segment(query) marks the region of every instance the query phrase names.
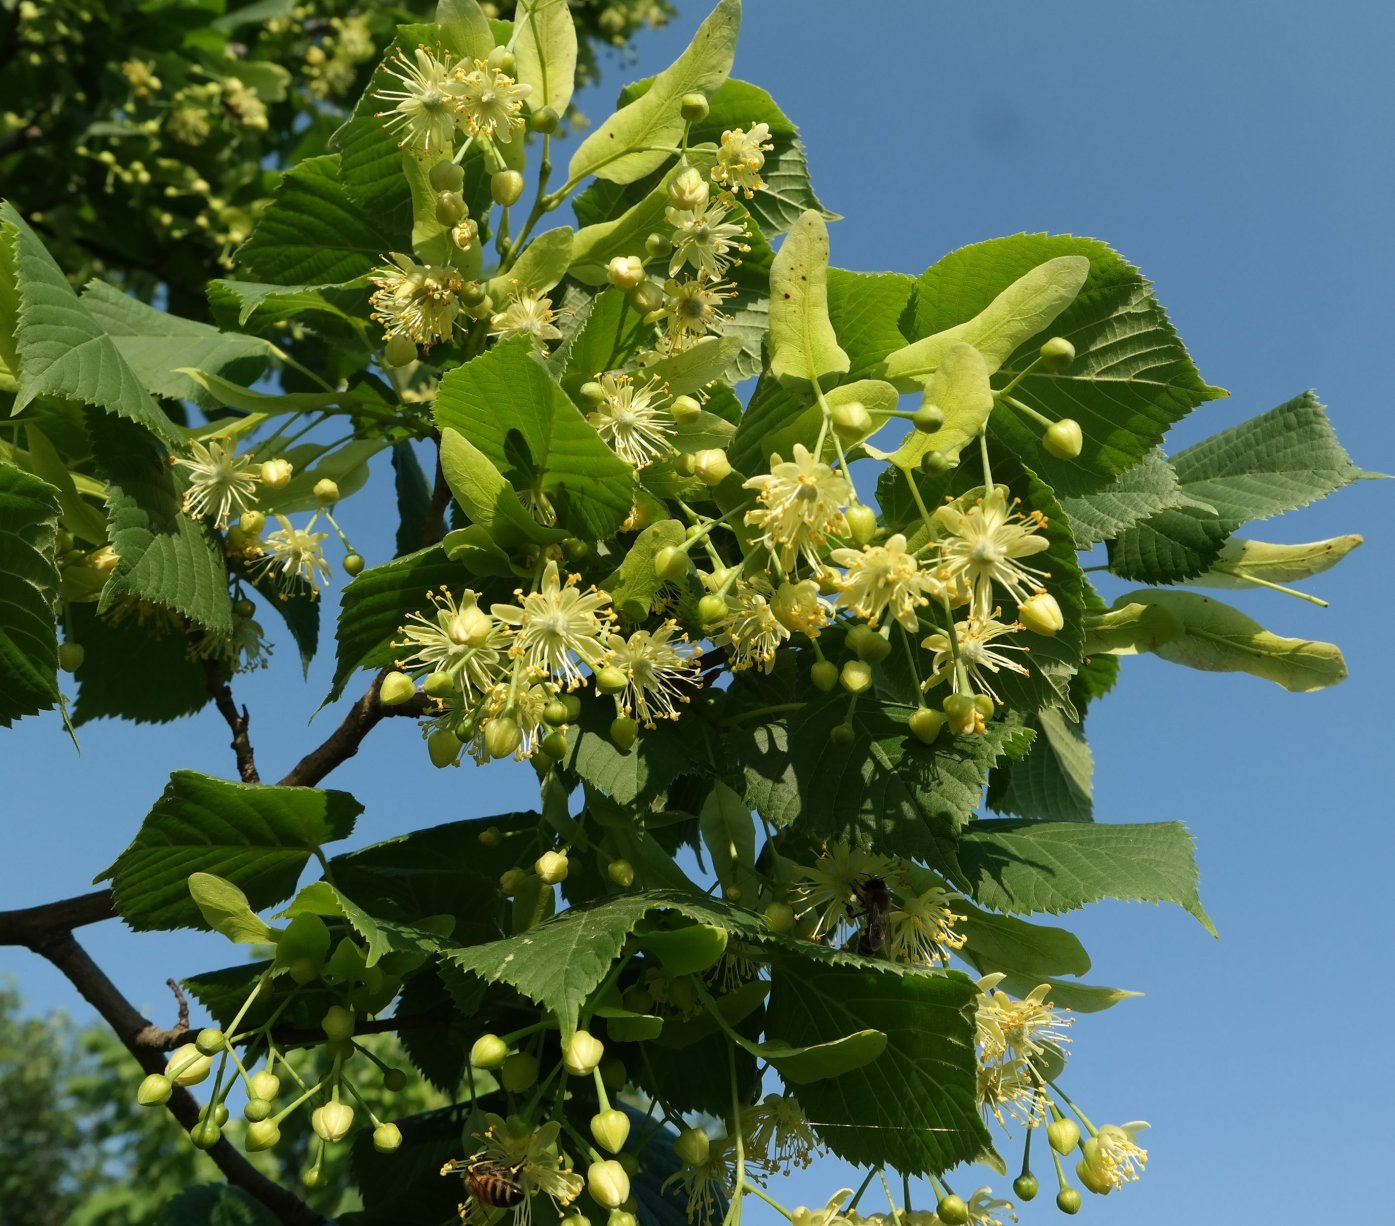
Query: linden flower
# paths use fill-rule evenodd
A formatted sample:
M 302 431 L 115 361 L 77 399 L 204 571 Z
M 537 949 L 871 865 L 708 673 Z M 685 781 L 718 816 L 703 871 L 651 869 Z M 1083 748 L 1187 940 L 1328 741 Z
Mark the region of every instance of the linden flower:
M 759 1104 L 746 1108 L 742 1113 L 742 1128 L 745 1140 L 747 1161 L 756 1163 L 770 1171 L 783 1170 L 786 1174 L 794 1165 L 806 1169 L 811 1163 L 814 1155 L 821 1147 L 799 1102 L 793 1097 L 768 1094 Z
M 765 184 L 760 174 L 765 162 L 765 153 L 773 150 L 769 127 L 766 123 L 757 123 L 747 132 L 740 128 L 724 131 L 711 174 L 714 182 L 743 192 L 747 199 L 753 198 L 754 191 L 764 188 Z
M 174 464 L 189 471 L 189 483 L 182 502 L 183 513 L 196 519 L 214 513 L 218 528 L 226 527 L 233 510 L 240 514 L 255 505 L 257 483 L 250 456 L 237 456 L 232 448 L 224 445 L 230 440 L 211 439 L 206 443 L 192 438 L 189 442 L 191 458 L 175 457 Z
M 795 1209 L 792 1216 L 792 1226 L 853 1226 L 859 1220 L 857 1214 L 846 1215 L 840 1212 L 843 1204 L 853 1196 L 852 1188 L 844 1188 L 833 1194 L 823 1209 L 815 1210 L 802 1206 Z
M 949 904 L 961 895 L 939 886 L 931 886 L 918 895 L 900 901 L 900 905 L 889 913 L 890 945 L 893 956 L 914 963 L 938 964 L 948 962 L 948 951 L 962 948 L 967 938 L 953 929 L 954 922 L 965 918 L 952 910 Z
M 467 1172 L 471 1165 L 479 1163 L 510 1172 L 524 1195 L 512 1214 L 513 1226 L 525 1226 L 532 1221 L 532 1199 L 541 1194 L 552 1200 L 558 1215 L 579 1196 L 586 1183 L 577 1172 L 563 1167 L 563 1158 L 558 1151 L 557 1142 L 561 1127 L 559 1121 L 549 1121 L 535 1130 L 515 1115 L 506 1120 L 493 1113 L 487 1113 L 488 1128 L 481 1139 L 482 1148 L 465 1160 L 450 1160 L 441 1169 L 441 1175 Z M 467 1207 L 461 1206 L 463 1216 Z
M 993 641 L 1022 629 L 1017 625 L 1008 625 L 989 618 L 970 617 L 954 624 L 959 656 L 970 679 L 978 691 L 985 692 L 1001 702 L 986 676 L 1005 670 L 1028 676 L 1028 668 L 1004 653 L 1011 651 L 1027 652 L 1024 646 L 992 646 Z M 933 652 L 931 674 L 921 687 L 928 689 L 949 676 L 954 693 L 959 691 L 960 683 L 947 633 L 937 632 L 922 640 L 922 646 Z
M 767 673 L 771 670 L 777 648 L 790 637 L 790 631 L 775 615 L 769 600 L 769 589 L 762 584 L 738 580 L 726 594 L 727 614 L 721 624 L 721 631 L 713 641 L 728 648 L 730 668 L 735 672 L 758 664 Z
M 830 559 L 846 571 L 840 582 L 837 602 L 876 628 L 883 613 L 887 612 L 909 632 L 918 630 L 917 608 L 928 604 L 927 595 L 939 597 L 943 586 L 922 568 L 916 558 L 906 550 L 906 537 L 899 533 L 888 538 L 884 545 L 865 546 L 861 549 L 841 548 L 831 552 Z
M 792 461 L 784 461 L 775 453 L 770 473 L 747 479 L 743 487 L 757 490 L 761 506 L 746 513 L 745 524 L 763 528 L 762 540 L 782 573 L 792 568 L 801 553 L 816 571 L 823 568 L 816 549 L 831 535 L 846 535 L 849 530 L 842 508 L 852 496 L 851 486 L 844 476 L 816 458 L 801 444 L 795 443 Z
M 1147 1164 L 1147 1150 L 1136 1144 L 1134 1139 L 1138 1132 L 1149 1127 L 1148 1122 L 1134 1121 L 1123 1125 L 1101 1125 L 1094 1136 L 1083 1142 L 1084 1159 L 1093 1172 L 1120 1190 L 1126 1181 L 1136 1181 Z
M 817 583 L 807 579 L 796 583 L 783 582 L 776 591 L 771 607 L 774 616 L 790 631 L 804 634 L 811 638 L 816 637 L 831 619 L 831 609 L 828 603 L 819 596 Z
M 1018 1219 L 1012 1211 L 1014 1207 L 1012 1202 L 994 1198 L 990 1187 L 985 1186 L 978 1189 L 967 1202 L 969 1226 L 1004 1226 L 999 1214 L 1005 1212 L 1015 1223 Z
M 661 384 L 654 381 L 638 388 L 628 376 L 607 373 L 598 377 L 604 396 L 599 406 L 586 416 L 601 438 L 621 459 L 639 469 L 674 451 L 670 439 L 674 431 L 672 420 L 655 402 L 663 393 Z
M 749 251 L 749 246 L 741 241 L 747 232 L 743 223 L 725 221 L 729 211 L 727 206 L 717 200 L 700 211 L 668 207 L 664 215 L 674 232 L 671 238 L 673 249 L 668 270 L 669 277 L 675 276 L 685 264 L 690 264 L 697 272 L 715 280 L 720 278 L 739 254 Z
M 370 298 L 373 319 L 383 325 L 386 339 L 402 333 L 417 344 L 427 348 L 450 335 L 460 308 L 458 293 L 463 287 L 463 279 L 451 268 L 418 264 L 408 255 L 391 253 L 393 264 L 376 269 L 370 280 L 377 288 Z
M 324 556 L 321 543 L 328 537 L 328 533 L 313 533 L 306 529 L 295 528 L 287 517 L 278 513 L 275 517 L 282 527 L 264 540 L 264 552 L 256 561 L 266 576 L 276 572 L 275 580 L 282 589 L 284 598 L 293 591 L 298 580 L 310 585 L 312 598 L 317 592 L 316 581 L 327 587 L 332 568 Z
M 1049 549 L 1049 540 L 1038 534 L 1047 522 L 1038 510 L 1023 515 L 1010 508 L 1006 487 L 996 486 L 989 493 L 975 498 L 965 510 L 966 499 L 937 509 L 931 519 L 940 533 L 939 541 L 947 582 L 963 579 L 972 590 L 972 611 L 978 618 L 987 618 L 994 604 L 993 584 L 1002 585 L 1020 605 L 1032 591 L 1043 587 L 1037 577 L 1046 577 L 1046 572 L 1017 561 Z
M 403 638 L 393 646 L 415 649 L 411 654 L 397 661 L 399 667 L 417 674 L 442 672 L 450 676 L 466 700 L 489 689 L 500 679 L 510 633 L 478 606 L 478 593 L 467 589 L 458 602 L 446 587 L 442 587 L 439 593 L 427 593 L 435 608 L 434 616 L 413 612 L 399 631 Z
M 455 101 L 457 89 L 448 63 L 437 59 L 424 45 L 419 45 L 410 56 L 404 49 L 398 49 L 384 68 L 387 73 L 402 83 L 403 89 L 386 89 L 375 91 L 374 96 L 392 104 L 392 110 L 378 113 L 377 118 L 388 117 L 384 126 L 399 138 L 399 148 L 410 147 L 426 153 L 451 150 L 458 123 Z
M 553 325 L 555 317 L 550 298 L 531 291 L 518 290 L 503 311 L 492 315 L 490 335 L 501 341 L 516 336 L 529 336 L 538 349 L 545 349 L 547 341 L 562 339 L 563 333 Z
M 492 687 L 482 703 L 482 714 L 468 750 L 479 765 L 486 765 L 493 757 L 486 740 L 486 730 L 489 722 L 507 713 L 517 724 L 522 739 L 513 754 L 514 760 L 521 761 L 531 758 L 550 729 L 544 725 L 543 713 L 549 701 L 556 696 L 556 688 L 547 683 L 518 686 L 516 691 L 506 682 L 501 681 Z
M 680 1170 L 666 1179 L 661 1187 L 664 1192 L 673 1184 L 680 1184 L 687 1196 L 687 1217 L 689 1222 L 710 1222 L 723 1201 L 731 1196 L 735 1182 L 735 1158 L 734 1147 L 730 1139 L 710 1142 L 707 1160 L 703 1163 L 695 1165 L 684 1164 Z
M 676 704 L 689 701 L 681 687 L 695 684 L 698 666 L 692 647 L 672 620 L 653 631 L 637 630 L 627 639 L 617 633 L 609 636 L 610 657 L 607 666 L 619 669 L 627 676 L 628 685 L 616 697 L 617 705 L 622 712 L 639 720 L 647 727 L 654 727 L 656 719 L 678 719 Z
M 711 281 L 700 275 L 687 281 L 669 280 L 665 283 L 666 301 L 656 316 L 664 329 L 657 347 L 662 354 L 671 355 L 682 352 L 708 334 L 720 334 L 729 317 L 720 310 L 723 299 L 735 296 L 735 291 L 725 284 Z
M 502 143 L 510 143 L 513 129 L 525 126 L 521 113 L 523 101 L 532 91 L 532 85 L 517 83 L 512 77 L 487 65 L 486 61 L 474 60 L 474 70 L 466 71 L 462 66 L 455 69 L 452 95 L 456 110 L 470 136 L 487 138 Z
M 977 1098 L 986 1126 L 990 1116 L 1002 1127 L 1007 1128 L 1009 1118 L 1025 1128 L 1037 1128 L 1045 1117 L 1046 1100 L 1040 1089 L 1040 1079 L 1025 1061 L 1010 1061 L 1005 1064 L 980 1064 L 977 1071 Z
M 1070 1042 L 1064 1031 L 1074 1022 L 1068 1010 L 1059 1009 L 1045 1002 L 1051 987 L 1046 984 L 1037 985 L 1023 1000 L 1015 1000 L 996 988 L 1003 974 L 990 974 L 977 981 L 980 988 L 976 1016 L 977 1040 L 983 1062 L 1030 1061 Z
M 813 867 L 799 866 L 804 879 L 796 885 L 790 901 L 798 919 L 818 912 L 818 919 L 809 937 L 816 941 L 833 935 L 852 913 L 860 884 L 868 877 L 884 878 L 894 870 L 895 862 L 888 858 L 859 850 L 842 843 L 826 846 Z
M 493 604 L 491 611 L 496 619 L 516 629 L 511 654 L 524 657 L 528 665 L 544 675 L 554 676 L 571 688 L 581 685 L 583 678 L 574 656 L 594 668 L 605 655 L 603 642 L 611 616 L 609 593 L 593 588 L 584 593 L 577 589 L 578 575 L 569 575 L 563 584 L 555 560 L 547 561 L 540 590 L 528 593 L 516 590 L 520 605 Z

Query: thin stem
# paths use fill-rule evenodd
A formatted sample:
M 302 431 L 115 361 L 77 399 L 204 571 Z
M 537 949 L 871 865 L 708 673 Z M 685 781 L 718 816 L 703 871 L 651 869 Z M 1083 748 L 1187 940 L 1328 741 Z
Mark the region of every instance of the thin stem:
M 881 1166 L 870 1168 L 863 1181 L 854 1194 L 847 1206 L 849 1212 L 855 1209 L 872 1180 L 881 1170 Z
M 752 1193 L 782 1214 L 788 1220 L 793 1221 L 793 1213 L 771 1197 L 759 1186 L 748 1181 L 744 1181 L 742 1186 L 744 1191 Z
M 724 1219 L 724 1226 L 740 1226 L 741 1216 L 741 1203 L 746 1184 L 745 1169 L 744 1141 L 741 1123 L 741 1109 L 735 1057 L 735 1046 L 729 1042 L 727 1047 L 729 1078 L 732 1107 L 731 1138 L 734 1144 L 735 1162 L 734 1196 Z

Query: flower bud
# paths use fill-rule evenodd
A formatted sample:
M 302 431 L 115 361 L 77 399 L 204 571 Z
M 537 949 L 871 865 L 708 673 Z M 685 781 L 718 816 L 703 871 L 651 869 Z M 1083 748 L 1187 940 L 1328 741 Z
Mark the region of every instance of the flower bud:
M 848 648 L 854 652 L 860 660 L 875 663 L 885 658 L 890 653 L 891 647 L 889 640 L 864 623 L 858 623 L 849 631 L 846 641 Z
M 666 546 L 657 552 L 654 559 L 654 568 L 656 576 L 666 581 L 679 582 L 687 577 L 689 566 L 688 557 L 686 551 L 674 546 Z
M 509 716 L 501 715 L 489 721 L 484 730 L 485 747 L 493 759 L 501 759 L 512 755 L 520 746 L 522 739 L 521 729 L 515 720 Z
M 499 883 L 502 893 L 506 896 L 516 895 L 528 876 L 521 868 L 510 868 L 500 875 Z
M 537 1080 L 539 1068 L 537 1058 L 528 1053 L 518 1052 L 509 1056 L 500 1067 L 499 1080 L 506 1090 L 513 1093 L 519 1093 L 533 1086 Z
M 542 738 L 539 744 L 539 749 L 542 754 L 554 761 L 560 761 L 566 756 L 568 749 L 568 741 L 565 732 L 558 729 L 552 731 Z
M 357 577 L 365 569 L 365 560 L 361 555 L 355 552 L 350 552 L 343 558 L 342 565 L 345 572 L 352 577 Z
M 522 196 L 525 185 L 523 176 L 519 171 L 506 169 L 494 173 L 491 177 L 491 196 L 495 203 L 507 207 L 517 202 Z
M 652 280 L 647 280 L 628 293 L 628 303 L 639 315 L 646 316 L 664 307 L 667 298 L 662 287 Z
M 355 1018 L 353 1013 L 341 1005 L 331 1005 L 321 1020 L 321 1027 L 328 1039 L 332 1041 L 347 1039 L 355 1033 Z
M 830 692 L 838 684 L 839 672 L 837 665 L 827 659 L 816 661 L 811 668 L 811 678 L 816 688 L 823 692 Z
M 312 1112 L 311 1118 L 312 1128 L 319 1137 L 327 1142 L 334 1143 L 342 1140 L 352 1126 L 354 1113 L 353 1108 L 345 1103 L 331 1102 L 323 1105 Z
M 382 705 L 392 707 L 403 705 L 412 699 L 416 692 L 415 685 L 410 677 L 399 671 L 391 671 L 384 676 L 379 689 L 379 700 Z
M 853 443 L 858 442 L 873 430 L 873 421 L 866 407 L 861 402 L 853 401 L 835 405 L 831 411 L 830 418 L 834 433 L 845 443 Z
M 549 135 L 557 130 L 560 122 L 560 114 L 550 106 L 543 106 L 531 112 L 528 119 L 528 125 L 532 130 L 545 135 Z
M 769 903 L 764 910 L 764 919 L 767 926 L 773 933 L 787 933 L 793 925 L 795 918 L 793 908 L 787 903 L 777 900 Z
M 671 240 L 659 233 L 651 233 L 645 239 L 645 250 L 650 259 L 655 259 L 667 256 L 672 246 Z
M 1077 1176 L 1088 1191 L 1098 1195 L 1106 1195 L 1112 1191 L 1114 1187 L 1113 1181 L 1087 1158 L 1078 1161 L 1075 1168 Z M 1087 1140 L 1086 1147 L 1091 1144 Z
M 625 716 L 621 716 L 612 721 L 609 732 L 610 738 L 617 748 L 627 751 L 633 747 L 638 737 L 639 725 L 635 719 Z
M 913 414 L 912 423 L 915 430 L 925 433 L 934 433 L 941 429 L 944 423 L 944 412 L 936 405 L 924 405 Z
M 1079 422 L 1070 418 L 1064 418 L 1050 425 L 1043 434 L 1041 439 L 1043 448 L 1051 455 L 1062 460 L 1073 460 L 1081 454 L 1083 443 L 1083 435 Z
M 873 679 L 872 670 L 869 664 L 861 660 L 852 660 L 844 663 L 840 673 L 840 681 L 844 689 L 853 694 L 859 694 L 870 688 Z
M 591 1163 L 587 1173 L 587 1185 L 591 1195 L 598 1205 L 607 1209 L 618 1209 L 630 1196 L 630 1180 L 620 1163 L 612 1159 Z
M 845 514 L 852 540 L 859 545 L 865 545 L 871 542 L 876 533 L 877 525 L 876 512 L 870 507 L 861 503 L 856 503 L 848 508 Z
M 1035 633 L 1048 636 L 1056 634 L 1063 628 L 1064 622 L 1063 614 L 1058 603 L 1050 593 L 1041 591 L 1028 598 L 1018 609 L 1018 618 L 1027 629 Z
M 431 188 L 438 192 L 459 192 L 463 187 L 465 179 L 464 168 L 449 160 L 443 160 L 433 165 L 427 174 Z
M 1065 338 L 1058 336 L 1049 339 L 1041 347 L 1039 352 L 1044 366 L 1048 369 L 1058 371 L 1066 369 L 1076 357 L 1075 346 Z
M 197 1034 L 195 1041 L 195 1046 L 201 1054 L 208 1056 L 214 1055 L 223 1050 L 226 1045 L 226 1038 L 222 1030 L 215 1028 L 204 1028 Z
M 266 1118 L 249 1123 L 245 1135 L 245 1147 L 248 1152 L 258 1152 L 273 1148 L 279 1141 L 281 1136 L 279 1128 L 273 1121 Z
M 606 1226 L 638 1226 L 638 1218 L 634 1213 L 621 1209 L 614 1209 L 609 1212 Z M 621 1155 L 622 1159 L 634 1155 Z M 626 1165 L 622 1160 L 622 1166 Z
M 290 461 L 283 459 L 273 459 L 260 464 L 259 475 L 261 483 L 271 489 L 282 489 L 292 480 L 294 469 Z
M 268 1100 L 274 1099 L 280 1091 L 280 1078 L 269 1071 L 264 1070 L 251 1076 L 248 1085 L 248 1092 L 253 1097 Z
M 954 1194 L 950 1193 L 941 1198 L 936 1207 L 936 1213 L 946 1226 L 965 1226 L 970 1220 L 968 1207 L 962 1198 Z
M 244 1119 L 253 1123 L 265 1120 L 272 1112 L 273 1108 L 272 1103 L 267 1099 L 253 1096 L 248 1098 L 243 1111 Z
M 394 1123 L 389 1122 L 377 1125 L 372 1135 L 372 1142 L 375 1150 L 381 1153 L 389 1153 L 398 1149 L 402 1142 L 402 1135 L 398 1126 Z
M 497 71 L 511 75 L 515 68 L 515 56 L 506 46 L 496 46 L 489 52 L 486 62 L 488 67 Z
M 1066 1187 L 1059 1192 L 1056 1198 L 1056 1205 L 1059 1211 L 1069 1215 L 1073 1215 L 1079 1212 L 1082 1202 L 1082 1198 L 1078 1190 L 1071 1187 Z
M 321 504 L 328 505 L 337 502 L 341 496 L 337 482 L 329 478 L 322 478 L 315 483 L 312 491 L 314 496 Z
M 932 744 L 939 736 L 945 721 L 944 716 L 939 712 L 929 708 L 922 707 L 913 712 L 908 720 L 908 726 L 913 735 L 924 744 Z
M 703 1128 L 688 1128 L 681 1132 L 673 1143 L 674 1152 L 686 1165 L 697 1167 L 707 1163 L 710 1150 L 710 1139 L 708 1134 Z
M 1019 1198 L 1025 1202 L 1033 1200 L 1039 1192 L 1039 1182 L 1034 1174 L 1027 1172 L 1018 1176 L 1013 1183 L 1013 1191 Z
M 454 226 L 466 217 L 467 209 L 465 203 L 459 194 L 453 191 L 442 191 L 436 196 L 435 211 L 436 220 L 441 226 L 449 228 Z
M 561 1219 L 559 1226 L 591 1226 L 590 1220 L 584 1214 L 578 1213 L 573 1213 Z
M 627 293 L 634 290 L 645 281 L 646 275 L 642 260 L 638 256 L 617 256 L 611 259 L 607 265 L 607 274 L 610 284 L 622 292 Z
M 176 1048 L 171 1054 L 167 1066 L 167 1074 L 177 1085 L 190 1086 L 202 1082 L 208 1075 L 212 1065 L 211 1058 L 199 1052 L 193 1042 Z
M 202 1107 L 199 1112 L 199 1120 L 211 1119 L 221 1128 L 227 1123 L 229 1116 L 228 1108 L 224 1102 L 219 1101 Z
M 686 123 L 699 123 L 706 119 L 710 111 L 710 107 L 707 97 L 701 93 L 688 93 L 683 96 L 680 103 L 680 114 Z
M 707 179 L 694 167 L 690 166 L 677 175 L 669 184 L 668 193 L 670 199 L 677 208 L 685 210 L 700 211 L 706 206 L 709 195 L 709 185 Z
M 856 731 L 851 723 L 845 722 L 834 726 L 829 733 L 829 742 L 838 748 L 845 748 L 853 744 L 856 738 Z
M 563 1051 L 563 1064 L 569 1073 L 579 1076 L 591 1074 L 599 1064 L 604 1054 L 604 1045 L 587 1030 L 577 1030 L 570 1038 Z
M 694 457 L 695 474 L 702 482 L 710 487 L 715 487 L 728 477 L 733 471 L 725 451 L 718 449 L 707 449 L 696 452 Z
M 82 664 L 85 657 L 85 648 L 78 642 L 66 641 L 58 647 L 58 666 L 63 671 L 71 673 L 76 671 Z
M 461 742 L 452 729 L 444 728 L 432 732 L 427 739 L 428 754 L 433 765 L 439 768 L 443 768 L 452 764 L 458 756 L 461 746 Z
M 537 876 L 547 885 L 555 885 L 566 879 L 570 867 L 566 852 L 546 851 L 535 861 L 534 870 Z
M 968 735 L 975 731 L 977 712 L 972 695 L 953 694 L 943 699 L 942 708 L 951 731 L 955 735 Z
M 242 513 L 239 519 L 239 526 L 245 534 L 254 538 L 259 536 L 265 525 L 265 513 L 254 509 Z
M 198 1148 L 202 1150 L 208 1150 L 214 1147 L 221 1138 L 221 1128 L 213 1121 L 204 1119 L 199 1121 L 190 1131 L 191 1142 Z
M 617 886 L 623 889 L 627 889 L 634 883 L 635 873 L 632 865 L 627 859 L 616 859 L 609 863 L 606 870 L 609 880 Z
M 697 423 L 702 413 L 702 408 L 696 398 L 686 394 L 674 397 L 669 407 L 669 412 L 674 422 L 680 426 L 685 426 Z
M 709 593 L 699 600 L 697 610 L 700 622 L 705 626 L 711 626 L 723 621 L 727 614 L 727 602 L 723 597 L 714 593 Z
M 1047 1126 L 1047 1134 L 1050 1145 L 1058 1154 L 1067 1155 L 1076 1147 L 1080 1139 L 1080 1130 L 1073 1120 L 1060 1117 Z
M 465 284 L 458 293 L 461 303 L 468 309 L 479 312 L 484 312 L 493 308 L 485 285 L 479 281 L 470 281 Z M 487 308 L 486 303 L 491 303 Z
M 624 670 L 613 666 L 601 668 L 595 675 L 594 681 L 597 692 L 604 694 L 614 694 L 622 691 L 629 685 L 629 679 Z
M 591 1118 L 590 1131 L 597 1144 L 603 1149 L 611 1153 L 619 1153 L 624 1147 L 630 1132 L 630 1121 L 625 1112 L 613 1108 L 598 1113 Z
M 921 458 L 919 464 L 919 470 L 927 476 L 936 477 L 945 473 L 955 466 L 955 461 L 942 451 L 935 450 L 924 453 Z
M 451 239 L 456 248 L 462 251 L 467 251 L 474 245 L 479 235 L 479 228 L 477 222 L 467 217 L 456 224 L 450 231 Z
M 168 1076 L 157 1073 L 153 1073 L 146 1076 L 141 1082 L 137 1092 L 137 1102 L 143 1106 L 158 1106 L 166 1103 L 172 1094 L 173 1084 Z

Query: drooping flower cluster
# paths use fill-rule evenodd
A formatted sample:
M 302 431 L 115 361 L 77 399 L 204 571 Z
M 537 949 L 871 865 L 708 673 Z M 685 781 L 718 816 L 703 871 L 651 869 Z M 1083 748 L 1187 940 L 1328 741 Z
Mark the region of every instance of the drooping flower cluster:
M 392 263 L 377 269 L 370 280 L 377 288 L 371 296 L 372 318 L 383 326 L 385 339 L 403 335 L 427 349 L 450 336 L 461 309 L 459 295 L 465 282 L 453 268 L 419 264 L 408 255 L 393 252 L 390 257 Z
M 410 53 L 400 48 L 384 68 L 402 87 L 379 89 L 374 96 L 392 104 L 391 109 L 379 114 L 388 130 L 398 137 L 400 146 L 427 155 L 451 152 L 457 131 L 479 140 L 509 144 L 515 131 L 523 127 L 522 106 L 532 87 L 517 82 L 494 63 L 495 57 L 451 66 L 451 55 L 420 45 Z

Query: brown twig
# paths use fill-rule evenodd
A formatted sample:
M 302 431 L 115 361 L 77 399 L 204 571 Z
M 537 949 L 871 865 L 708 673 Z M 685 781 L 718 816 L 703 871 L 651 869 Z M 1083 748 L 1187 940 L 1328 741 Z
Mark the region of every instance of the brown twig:
M 178 1014 L 176 1028 L 186 1030 L 190 1029 L 189 1020 L 189 1007 L 187 998 L 182 988 L 174 978 L 167 978 L 166 983 L 176 1000 L 178 1007 Z
M 235 755 L 240 778 L 246 784 L 260 784 L 260 778 L 255 762 L 254 751 L 248 735 L 249 717 L 248 709 L 244 706 L 239 710 L 233 698 L 230 684 L 219 676 L 218 666 L 212 659 L 203 659 L 207 691 L 212 695 L 216 707 L 233 733 L 231 745 Z
M 432 493 L 430 502 L 423 520 L 422 546 L 432 546 L 440 539 L 445 511 L 449 503 L 452 493 L 445 478 L 439 455 L 439 438 L 438 441 L 438 452 Z
M 26 908 L 0 912 L 0 945 L 33 947 L 53 934 L 114 918 L 116 914 L 111 889 L 104 889 L 80 896 Z

